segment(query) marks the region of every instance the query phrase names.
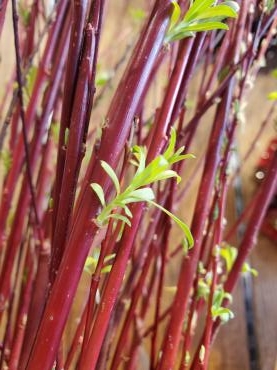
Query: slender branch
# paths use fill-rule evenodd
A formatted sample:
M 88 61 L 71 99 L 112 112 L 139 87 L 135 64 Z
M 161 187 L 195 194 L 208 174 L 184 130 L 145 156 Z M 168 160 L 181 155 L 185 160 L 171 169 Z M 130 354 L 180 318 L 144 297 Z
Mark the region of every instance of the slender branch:
M 35 218 L 36 225 L 40 230 L 40 221 L 38 215 L 36 203 L 36 199 L 35 192 L 33 184 L 31 168 L 30 163 L 30 156 L 26 125 L 24 105 L 23 98 L 23 89 L 21 67 L 20 47 L 19 40 L 18 21 L 18 17 L 16 5 L 16 0 L 12 0 L 12 13 L 14 33 L 14 42 L 16 58 L 16 69 L 18 88 L 18 94 L 20 109 L 20 115 L 22 123 L 22 131 L 24 144 L 26 168 L 27 172 L 29 187 L 31 195 L 31 200 Z

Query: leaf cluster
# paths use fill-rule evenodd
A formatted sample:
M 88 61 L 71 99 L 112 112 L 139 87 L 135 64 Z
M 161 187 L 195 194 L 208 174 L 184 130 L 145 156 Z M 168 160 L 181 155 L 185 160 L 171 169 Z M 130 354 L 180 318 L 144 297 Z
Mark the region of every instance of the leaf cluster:
M 172 1 L 173 11 L 171 18 L 170 26 L 166 36 L 166 42 L 168 43 L 188 37 L 194 36 L 195 32 L 199 32 L 222 29 L 224 30 L 228 30 L 228 26 L 224 23 L 222 21 L 227 18 L 236 18 L 239 7 L 235 1 L 225 1 L 218 5 L 216 5 L 216 0 L 196 0 L 191 2 L 191 6 L 181 21 L 181 9 L 177 2 L 178 1 Z
M 224 291 L 222 284 L 218 284 L 214 292 L 213 297 L 213 301 L 211 309 L 211 314 L 214 320 L 219 317 L 223 322 L 226 322 L 233 318 L 234 316 L 233 312 L 229 309 L 223 306 L 223 300 L 226 299 L 232 302 L 232 295 Z M 203 299 L 207 302 L 211 291 L 211 276 L 207 275 L 205 278 L 201 278 L 198 280 L 197 295 L 197 299 Z
M 226 268 L 227 273 L 229 273 L 230 272 L 237 257 L 238 252 L 237 248 L 227 244 L 224 244 L 220 249 L 220 256 L 224 263 Z M 242 273 L 249 273 L 256 277 L 258 276 L 258 271 L 250 266 L 247 262 L 244 262 L 243 266 L 242 267 Z
M 181 181 L 181 177 L 171 168 L 173 164 L 188 158 L 192 158 L 192 154 L 182 154 L 184 146 L 175 151 L 176 139 L 176 131 L 172 128 L 168 146 L 164 153 L 158 156 L 148 164 L 146 164 L 147 155 L 145 147 L 135 146 L 132 149 L 133 158 L 132 162 L 137 168 L 135 174 L 131 180 L 130 184 L 122 191 L 118 178 L 115 172 L 107 162 L 101 160 L 101 166 L 111 179 L 116 191 L 116 195 L 114 199 L 107 204 L 105 198 L 104 192 L 101 186 L 95 182 L 91 184 L 92 190 L 96 193 L 103 208 L 96 220 L 100 227 L 107 224 L 111 218 L 131 226 L 132 213 L 128 205 L 132 203 L 141 202 L 145 202 L 156 207 L 164 212 L 181 228 L 185 235 L 189 247 L 193 246 L 193 238 L 188 226 L 177 217 L 159 204 L 154 201 L 155 196 L 151 186 L 159 181 L 171 178 L 176 178 L 178 183 Z
M 230 319 L 234 318 L 234 313 L 228 308 L 222 306 L 223 300 L 226 299 L 232 302 L 232 295 L 229 293 L 225 292 L 223 288 L 219 286 L 214 293 L 213 300 L 212 309 L 211 307 L 211 312 L 213 319 L 215 319 L 219 317 L 224 323 L 228 322 Z

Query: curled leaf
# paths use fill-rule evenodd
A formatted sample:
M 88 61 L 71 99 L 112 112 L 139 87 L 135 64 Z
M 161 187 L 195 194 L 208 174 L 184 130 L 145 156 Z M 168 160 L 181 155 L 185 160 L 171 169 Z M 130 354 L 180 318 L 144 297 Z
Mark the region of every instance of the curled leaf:
M 215 319 L 218 317 L 225 323 L 229 321 L 229 320 L 234 318 L 234 313 L 228 308 L 222 307 L 216 308 L 212 307 L 211 310 L 212 317 Z
M 192 248 L 194 243 L 194 240 L 190 230 L 188 226 L 176 216 L 166 209 L 153 201 L 150 201 L 148 202 L 164 212 L 165 213 L 179 226 L 184 233 L 188 242 L 189 249 L 190 248 Z
M 173 0 L 172 3 L 173 7 L 173 11 L 171 16 L 169 30 L 173 28 L 177 23 L 179 20 L 181 14 L 181 10 L 179 4 L 178 5 L 177 1 Z
M 111 166 L 106 162 L 102 160 L 101 163 L 101 165 L 102 167 L 109 176 L 113 182 L 114 185 L 117 193 L 118 195 L 120 192 L 120 186 L 119 181 L 115 172 Z
M 121 221 L 125 224 L 126 224 L 130 227 L 131 227 L 131 223 L 129 219 L 125 216 L 120 214 L 113 213 L 109 215 L 108 214 L 107 218 L 111 218 L 116 220 Z

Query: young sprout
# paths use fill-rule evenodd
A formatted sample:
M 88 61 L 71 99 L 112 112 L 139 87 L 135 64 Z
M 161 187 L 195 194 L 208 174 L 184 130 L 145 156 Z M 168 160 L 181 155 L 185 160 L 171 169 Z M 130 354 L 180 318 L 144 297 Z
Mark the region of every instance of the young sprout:
M 221 286 L 219 285 L 216 290 L 214 294 L 213 300 L 213 304 L 211 309 L 211 313 L 214 320 L 218 318 L 220 318 L 222 322 L 224 322 L 225 323 L 234 318 L 234 314 L 230 309 L 223 306 L 222 307 L 223 300 L 227 299 L 228 300 L 229 300 L 231 304 L 232 300 L 232 295 L 229 293 L 225 292 Z
M 129 185 L 122 191 L 119 181 L 115 172 L 107 162 L 101 160 L 101 166 L 111 179 L 116 191 L 116 195 L 114 199 L 107 204 L 105 198 L 104 192 L 101 186 L 96 183 L 92 183 L 91 187 L 98 197 L 103 208 L 96 220 L 100 227 L 107 224 L 111 218 L 131 226 L 132 213 L 128 205 L 132 203 L 141 202 L 145 202 L 156 207 L 166 213 L 183 231 L 189 248 L 193 247 L 193 238 L 188 226 L 176 216 L 159 204 L 154 201 L 155 197 L 153 190 L 150 186 L 159 181 L 175 177 L 178 184 L 182 179 L 171 167 L 173 164 L 188 158 L 193 158 L 194 156 L 190 154 L 182 154 L 184 146 L 175 151 L 176 137 L 176 131 L 172 128 L 168 146 L 164 153 L 158 156 L 146 166 L 146 151 L 145 147 L 133 146 L 132 151 L 134 158 L 132 162 L 137 168 L 136 172 Z M 120 213 L 124 210 L 124 214 Z
M 200 32 L 221 29 L 228 30 L 228 26 L 222 21 L 228 18 L 236 18 L 239 7 L 235 1 L 225 1 L 218 5 L 216 5 L 216 0 L 196 0 L 191 2 L 191 6 L 181 21 L 181 11 L 180 7 L 176 1 L 172 1 L 173 9 L 170 24 L 165 41 L 168 43 L 188 37 L 194 36 L 196 32 Z

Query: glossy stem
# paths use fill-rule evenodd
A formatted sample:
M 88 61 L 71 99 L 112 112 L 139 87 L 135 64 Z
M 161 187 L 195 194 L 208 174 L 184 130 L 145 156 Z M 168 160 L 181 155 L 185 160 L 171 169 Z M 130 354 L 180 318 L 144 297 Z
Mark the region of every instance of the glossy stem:
M 51 291 L 27 368 L 29 370 L 36 370 L 38 362 L 42 364 L 42 369 L 50 369 L 54 361 L 67 318 L 90 247 L 98 229 L 93 220 L 99 208 L 99 201 L 90 188 L 88 183 L 84 183 L 80 205 L 72 224 L 72 228 L 67 245 L 56 279 Z M 115 167 L 125 145 L 132 121 L 144 90 L 149 75 L 155 63 L 156 58 L 161 48 L 166 28 L 168 23 L 170 2 L 166 3 L 159 1 L 157 5 L 163 4 L 156 8 L 139 40 L 129 64 L 111 104 L 107 117 L 109 123 L 103 133 L 99 150 L 99 157 Z M 99 183 L 106 192 L 112 182 L 102 169 L 100 164 L 97 160 L 94 167 L 90 167 L 91 174 L 87 177 L 87 181 Z M 103 337 L 99 334 L 96 341 L 93 345 L 95 351 L 99 353 Z M 95 365 L 97 357 L 92 362 L 89 361 L 88 369 Z M 101 329 L 101 333 L 105 332 L 107 321 Z M 123 85 L 125 94 L 122 94 Z M 51 343 L 50 349 L 47 343 Z

